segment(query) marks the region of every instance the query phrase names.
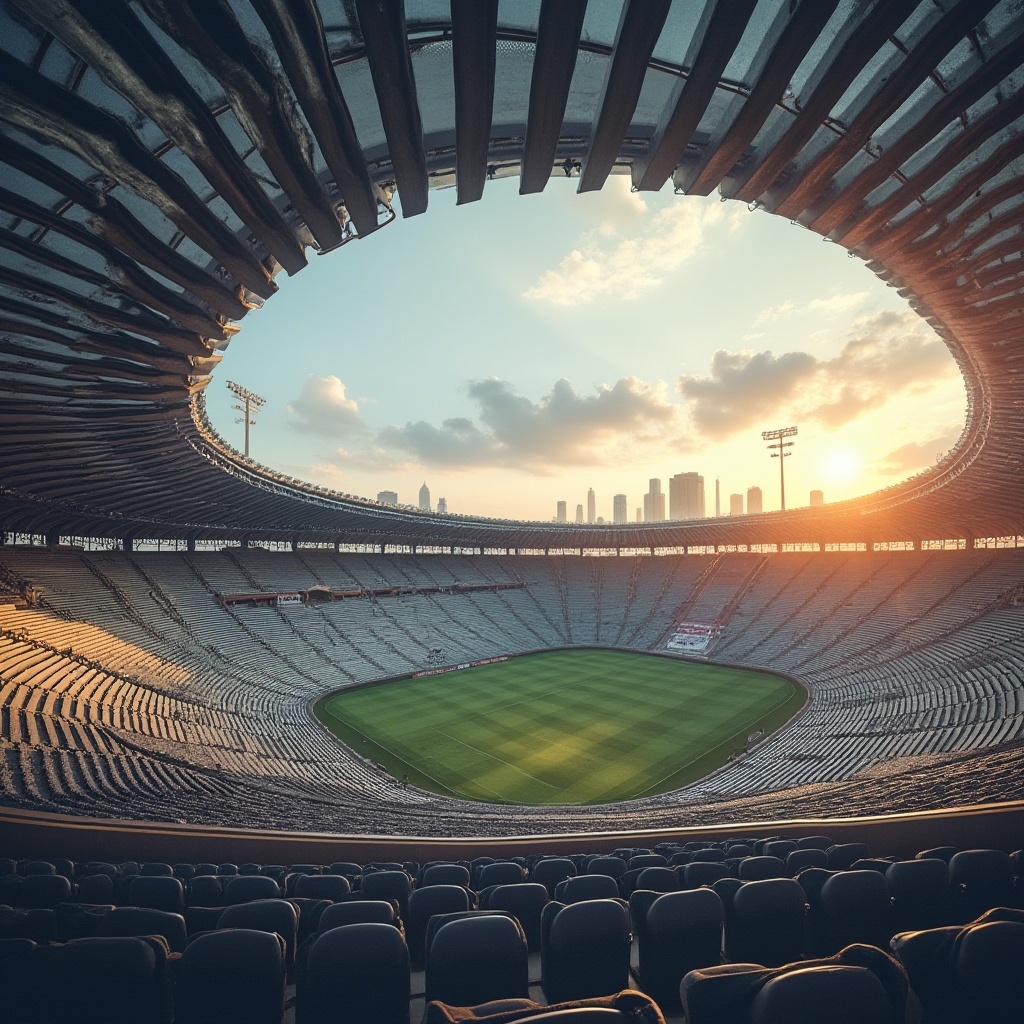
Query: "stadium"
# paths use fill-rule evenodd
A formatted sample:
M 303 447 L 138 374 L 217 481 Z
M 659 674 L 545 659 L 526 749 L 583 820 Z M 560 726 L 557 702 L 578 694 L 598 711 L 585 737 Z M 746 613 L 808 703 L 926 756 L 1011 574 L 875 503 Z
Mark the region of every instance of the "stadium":
M 322 866 L 610 852 L 670 857 L 818 836 L 900 859 L 931 847 L 1008 854 L 1021 846 L 1024 645 L 1020 391 L 1024 192 L 1024 19 L 1015 0 L 625 1 L 395 3 L 258 0 L 196 4 L 5 0 L 0 10 L 1 269 L 0 620 L 0 855 L 72 862 L 228 862 Z M 485 201 L 488 180 L 517 177 L 521 194 L 538 193 L 553 175 L 578 178 L 579 192 L 600 190 L 613 174 L 629 175 L 635 189 L 723 196 L 795 222 L 845 249 L 908 301 L 951 350 L 967 387 L 967 415 L 958 444 L 931 469 L 885 490 L 819 508 L 667 523 L 561 525 L 431 513 L 383 504 L 281 475 L 236 452 L 209 423 L 203 397 L 234 334 L 313 256 L 358 260 L 359 238 L 427 210 L 431 188 L 455 187 L 459 204 Z M 725 668 L 774 672 L 799 684 L 807 702 L 699 779 L 670 790 L 603 803 L 480 803 L 414 786 L 328 733 L 311 709 L 333 690 L 527 653 L 604 649 L 662 655 L 680 648 Z M 983 909 L 1014 904 L 1013 883 Z

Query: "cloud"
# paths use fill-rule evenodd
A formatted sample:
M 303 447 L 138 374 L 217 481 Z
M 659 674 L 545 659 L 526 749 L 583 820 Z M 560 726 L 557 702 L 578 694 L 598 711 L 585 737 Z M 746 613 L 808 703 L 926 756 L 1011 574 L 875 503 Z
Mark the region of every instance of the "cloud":
M 875 467 L 880 473 L 903 476 L 932 466 L 955 445 L 960 436 L 960 429 L 951 429 L 927 441 L 907 443 L 889 452 L 876 460 Z
M 696 428 L 708 438 L 719 440 L 778 417 L 812 419 L 832 430 L 901 395 L 918 394 L 956 377 L 958 371 L 946 347 L 914 313 L 886 311 L 856 320 L 839 354 L 825 360 L 805 352 L 791 352 L 776 356 L 773 352 L 715 352 L 708 377 L 681 375 L 676 389 L 688 401 L 690 415 Z
M 558 306 L 579 306 L 609 295 L 621 301 L 635 299 L 660 286 L 667 276 L 700 250 L 707 227 L 723 219 L 721 204 L 708 205 L 680 202 L 666 206 L 649 219 L 638 220 L 642 230 L 637 234 L 626 233 L 634 224 L 617 203 L 612 215 L 579 239 L 576 247 L 563 258 L 556 269 L 546 271 L 524 294 L 526 299 Z M 634 210 L 642 213 L 646 208 L 640 199 L 638 207 L 630 194 Z
M 399 450 L 422 464 L 467 467 L 500 466 L 548 473 L 559 467 L 612 462 L 625 457 L 625 452 L 659 438 L 678 416 L 678 408 L 670 401 L 665 384 L 624 377 L 611 386 L 601 384 L 592 394 L 578 395 L 566 378 L 555 382 L 550 393 L 536 402 L 517 393 L 510 382 L 492 377 L 469 382 L 466 392 L 477 407 L 476 422 L 466 418 L 446 419 L 438 426 L 422 421 L 390 426 L 379 432 L 378 442 L 383 448 Z
M 347 396 L 345 384 L 336 376 L 309 374 L 304 381 L 298 398 L 288 404 L 287 411 L 292 417 L 291 426 L 298 431 L 333 438 L 363 431 L 365 427 L 357 402 Z
M 853 293 L 839 294 L 824 298 L 813 299 L 803 303 L 797 303 L 788 299 L 779 305 L 762 310 L 755 320 L 755 326 L 790 316 L 812 313 L 821 316 L 834 316 L 846 314 L 864 305 L 870 296 L 867 291 Z

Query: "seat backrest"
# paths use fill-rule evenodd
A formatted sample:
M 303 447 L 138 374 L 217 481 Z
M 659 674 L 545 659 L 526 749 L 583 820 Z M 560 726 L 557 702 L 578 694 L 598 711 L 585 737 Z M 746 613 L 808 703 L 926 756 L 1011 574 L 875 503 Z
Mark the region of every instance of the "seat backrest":
M 141 865 L 139 874 L 145 876 L 170 876 L 174 875 L 174 870 L 170 864 L 162 862 L 146 862 Z
M 221 879 L 215 875 L 200 874 L 193 877 L 188 883 L 188 902 L 190 906 L 216 907 L 224 905 L 224 887 Z
M 767 967 L 779 966 L 799 959 L 804 945 L 805 893 L 797 881 L 788 878 L 744 882 L 736 891 L 732 901 L 732 915 L 727 921 L 725 936 L 726 957 L 731 960 L 762 964 Z
M 785 860 L 789 854 L 799 849 L 799 845 L 797 841 L 793 840 L 774 840 L 764 844 L 761 853 L 766 856 L 770 856 Z
M 410 966 L 407 947 L 401 933 L 391 925 L 378 922 L 351 923 L 323 931 L 312 944 L 301 983 L 296 993 L 296 1024 L 334 1024 L 338 1021 L 371 1021 L 375 1024 L 409 1024 L 410 982 Z
M 654 997 L 665 1012 L 674 1011 L 679 1004 L 679 990 L 682 979 L 689 971 L 712 966 L 720 963 L 724 921 L 724 909 L 721 899 L 712 889 L 702 888 L 661 894 L 649 903 L 644 914 L 633 913 L 637 922 L 639 959 L 637 971 L 643 989 Z
M 544 858 L 535 863 L 530 874 L 530 881 L 546 886 L 550 896 L 554 895 L 556 886 L 561 882 L 578 874 L 575 864 L 567 858 Z
M 47 909 L 71 899 L 72 891 L 71 883 L 65 876 L 56 874 L 34 874 L 24 878 L 20 888 L 21 905 L 28 909 Z
M 175 1024 L 283 1024 L 285 1011 L 286 962 L 284 940 L 278 935 L 266 931 L 241 928 L 230 928 L 197 935 L 189 942 L 177 965 L 174 992 Z M 244 904 L 225 912 L 249 906 Z
M 751 1024 L 791 1024 L 798 1021 L 802 1024 L 894 1024 L 893 1008 L 888 994 L 878 977 L 867 968 L 847 966 L 813 966 L 783 972 L 769 979 L 759 990 L 753 1001 L 750 1017 Z
M 598 857 L 591 860 L 587 863 L 586 874 L 600 874 L 607 875 L 615 879 L 621 877 L 627 869 L 625 861 L 617 857 Z
M 380 923 L 398 927 L 400 923 L 394 905 L 389 901 L 354 900 L 346 902 L 332 904 L 323 910 L 318 926 L 318 934 L 328 930 L 350 924 L 363 923 Z
M 685 888 L 690 889 L 698 888 L 702 886 L 710 886 L 720 879 L 730 877 L 731 873 L 728 867 L 724 863 L 704 861 L 696 861 L 683 866 L 683 883 Z
M 498 861 L 481 867 L 479 874 L 478 889 L 482 889 L 493 885 L 514 884 L 526 881 L 526 873 L 520 865 L 507 861 Z
M 232 905 L 259 900 L 280 898 L 281 892 L 277 882 L 270 877 L 258 875 L 239 875 L 229 878 L 224 888 L 223 902 L 227 905 Z
M 800 838 L 797 842 L 799 849 L 818 849 L 826 851 L 835 845 L 833 840 L 829 837 L 818 835 Z
M 690 863 L 706 862 L 723 862 L 727 859 L 725 853 L 721 848 L 715 847 L 706 847 L 693 851 Z
M 411 963 L 418 965 L 425 962 L 427 925 L 431 917 L 437 915 L 462 912 L 470 910 L 470 904 L 468 890 L 460 885 L 444 885 L 438 884 L 416 889 L 409 895 L 408 910 L 405 918 L 406 936 Z
M 91 874 L 79 878 L 76 888 L 75 896 L 78 901 L 83 903 L 104 904 L 110 903 L 114 894 L 113 879 L 107 874 Z
M 834 873 L 821 888 L 821 906 L 826 918 L 830 946 L 825 952 L 835 952 L 852 943 L 861 943 L 886 948 L 895 930 L 888 886 L 885 876 L 873 870 L 852 870 Z
M 180 953 L 184 950 L 187 937 L 185 920 L 182 915 L 148 908 L 126 907 L 117 907 L 98 920 L 98 935 L 109 937 L 141 937 L 151 935 L 159 935 L 165 937 L 171 953 Z
M 551 903 L 545 909 L 542 922 L 542 986 L 549 1003 L 611 994 L 628 987 L 628 974 L 631 937 L 628 909 L 621 900 L 601 899 L 566 905 Z
M 786 858 L 786 872 L 790 877 L 794 877 L 801 871 L 808 867 L 827 868 L 827 855 L 824 850 L 813 849 L 797 849 L 789 853 Z
M 411 886 L 411 881 L 409 877 L 404 871 L 394 870 L 382 870 L 363 875 L 360 888 L 363 898 L 372 899 L 398 900 L 400 907 L 404 910 L 406 906 Z
M 456 885 L 468 889 L 470 885 L 471 871 L 463 865 L 451 863 L 432 864 L 424 869 L 419 884 L 420 888 L 436 885 Z
M 567 904 L 597 899 L 618 898 L 619 890 L 615 880 L 609 876 L 597 874 L 588 874 L 566 879 L 556 887 L 556 897 L 558 901 Z
M 342 875 L 301 875 L 295 880 L 294 889 L 294 896 L 301 898 L 340 900 L 351 892 L 351 887 L 347 878 Z
M 332 874 L 339 874 L 351 877 L 353 876 L 357 877 L 361 875 L 362 871 L 362 866 L 354 862 L 344 862 L 338 861 L 331 864 L 328 871 Z
M 144 876 L 138 875 L 130 879 L 128 887 L 128 901 L 131 905 L 166 911 L 173 913 L 181 913 L 184 906 L 184 890 L 182 882 L 177 878 L 165 876 Z
M 528 998 L 529 992 L 527 943 L 521 927 L 514 918 L 502 915 L 481 914 L 455 918 L 442 924 L 433 934 L 427 950 L 425 984 L 427 1002 L 437 999 L 452 1005 L 471 1006 L 497 999 Z
M 496 886 L 489 890 L 485 909 L 503 910 L 515 917 L 524 931 L 530 952 L 540 948 L 541 926 L 541 913 L 550 899 L 547 888 L 539 883 L 525 882 L 508 885 Z
M 738 863 L 737 877 L 745 881 L 750 881 L 790 877 L 786 865 L 779 857 L 770 855 L 745 857 Z
M 218 929 L 238 929 L 259 931 L 278 934 L 285 943 L 283 955 L 286 969 L 290 970 L 293 963 L 298 942 L 299 914 L 294 905 L 289 901 L 281 899 L 267 899 L 238 904 L 225 908 L 218 918 Z
M 72 940 L 62 945 L 42 946 L 34 951 L 32 968 L 36 990 L 35 1010 L 43 1021 L 72 1021 L 76 1024 L 137 1024 L 141 1021 L 167 1024 L 171 1016 L 167 970 L 168 948 L 162 937 L 91 937 Z
M 632 856 L 627 863 L 627 870 L 650 867 L 662 866 L 667 866 L 668 862 L 667 858 L 663 855 L 651 853 L 647 853 Z
M 846 843 L 833 846 L 827 850 L 828 866 L 830 870 L 846 870 L 852 867 L 855 861 L 871 856 L 868 844 L 862 843 Z
M 636 878 L 635 889 L 643 889 L 665 893 L 677 891 L 681 888 L 681 880 L 678 872 L 672 868 L 664 866 L 645 867 Z

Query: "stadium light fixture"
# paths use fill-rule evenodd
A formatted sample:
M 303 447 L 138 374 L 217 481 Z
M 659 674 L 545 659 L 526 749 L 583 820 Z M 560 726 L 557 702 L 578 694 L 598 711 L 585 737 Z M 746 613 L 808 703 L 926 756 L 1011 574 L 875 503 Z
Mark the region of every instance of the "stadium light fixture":
M 234 422 L 244 424 L 244 457 L 249 458 L 249 435 L 250 426 L 255 424 L 255 417 L 265 403 L 266 399 L 232 381 L 226 381 L 227 388 L 239 399 L 232 407 L 243 415 Z
M 773 452 L 771 457 L 780 459 L 780 483 L 781 511 L 785 511 L 784 464 L 784 458 L 793 454 L 785 449 L 792 448 L 795 442 L 783 440 L 786 438 L 796 436 L 798 432 L 797 426 L 792 426 L 773 430 L 762 431 L 762 439 L 767 441 L 774 442 L 767 445 L 768 449 L 779 449 Z

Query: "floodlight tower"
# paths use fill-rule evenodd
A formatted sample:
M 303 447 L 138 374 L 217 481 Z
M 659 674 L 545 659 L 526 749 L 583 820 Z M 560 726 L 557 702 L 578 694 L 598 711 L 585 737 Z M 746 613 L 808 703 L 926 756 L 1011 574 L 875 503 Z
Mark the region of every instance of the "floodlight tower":
M 796 436 L 799 430 L 796 426 L 761 432 L 763 440 L 774 442 L 767 445 L 768 449 L 779 449 L 773 452 L 771 457 L 780 459 L 780 482 L 781 510 L 785 512 L 784 465 L 784 458 L 793 454 L 785 449 L 792 448 L 795 442 L 782 440 L 786 438 Z
M 244 456 L 249 459 L 249 427 L 255 424 L 255 417 L 265 403 L 266 399 L 232 381 L 226 381 L 227 387 L 239 399 L 232 407 L 243 415 L 234 422 L 244 423 Z

